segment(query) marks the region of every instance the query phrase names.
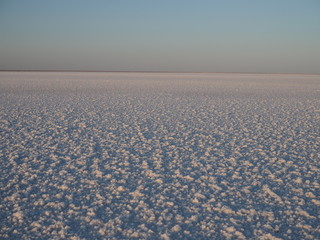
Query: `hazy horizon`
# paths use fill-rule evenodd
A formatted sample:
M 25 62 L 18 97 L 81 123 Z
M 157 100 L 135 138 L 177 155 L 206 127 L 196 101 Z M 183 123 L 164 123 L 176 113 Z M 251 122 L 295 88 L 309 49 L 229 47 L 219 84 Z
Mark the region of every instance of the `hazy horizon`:
M 43 73 L 41 72 L 46 73 L 44 72 L 51 73 L 146 73 L 155 74 L 160 73 L 158 74 L 164 73 L 173 74 L 177 73 L 178 74 L 229 74 L 246 75 L 244 74 L 255 75 L 320 75 L 320 71 L 319 73 L 298 73 L 276 72 L 209 72 L 203 71 L 199 72 L 193 71 L 195 72 L 187 71 L 138 71 L 140 70 L 134 71 L 115 71 L 93 70 L 32 70 L 34 69 L 26 70 L 15 70 L 11 69 L 13 70 L 0 70 L 0 72 L 27 72 L 25 73 L 31 72 L 38 73 L 36 72 Z
M 0 30 L 1 34 L 0 51 L 0 70 L 17 71 L 29 70 L 52 71 L 103 71 L 192 72 L 275 73 L 319 74 L 320 64 L 320 2 L 312 0 L 306 2 L 294 0 L 259 2 L 250 0 L 221 2 L 217 1 L 183 2 L 173 1 L 150 2 L 146 1 L 96 1 L 92 2 L 80 1 L 26 1 L 13 0 L 0 3 Z

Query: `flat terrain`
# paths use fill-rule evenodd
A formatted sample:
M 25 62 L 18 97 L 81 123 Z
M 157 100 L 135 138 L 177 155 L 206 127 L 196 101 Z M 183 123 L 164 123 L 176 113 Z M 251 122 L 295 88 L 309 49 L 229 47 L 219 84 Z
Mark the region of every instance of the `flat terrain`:
M 232 74 L 194 73 L 83 73 L 0 72 L 0 239 L 206 239 L 320 239 L 320 171 L 319 166 L 320 150 L 320 75 Z

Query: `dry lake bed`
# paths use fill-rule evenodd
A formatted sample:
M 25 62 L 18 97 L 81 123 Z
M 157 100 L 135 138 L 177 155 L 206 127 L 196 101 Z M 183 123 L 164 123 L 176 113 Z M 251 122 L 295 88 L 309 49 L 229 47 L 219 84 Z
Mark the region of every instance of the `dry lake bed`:
M 320 168 L 320 75 L 181 73 L 126 73 L 36 72 L 0 72 L 0 239 L 223 239 L 320 239 Z

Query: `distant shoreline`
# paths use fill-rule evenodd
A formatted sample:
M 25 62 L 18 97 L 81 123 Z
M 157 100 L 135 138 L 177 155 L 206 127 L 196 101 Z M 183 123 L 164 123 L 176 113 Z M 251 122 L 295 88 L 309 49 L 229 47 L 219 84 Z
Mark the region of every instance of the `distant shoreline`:
M 176 74 L 174 73 L 181 74 L 249 74 L 256 75 L 254 74 L 269 75 L 320 75 L 320 73 L 278 73 L 258 72 L 194 72 L 164 71 L 104 71 L 84 70 L 0 70 L 0 72 L 37 72 L 41 73 L 42 72 L 46 72 L 51 73 L 49 72 L 56 73 L 60 73 L 58 72 L 65 73 L 116 73 L 169 73 Z

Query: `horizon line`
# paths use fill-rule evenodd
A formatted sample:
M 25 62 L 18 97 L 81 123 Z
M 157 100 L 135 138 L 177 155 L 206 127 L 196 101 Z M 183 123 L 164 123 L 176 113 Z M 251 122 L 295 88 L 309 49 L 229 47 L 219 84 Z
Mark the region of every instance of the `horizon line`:
M 66 72 L 73 73 L 71 72 L 78 73 L 76 72 L 89 73 L 191 73 L 204 74 L 208 73 L 215 74 L 259 74 L 288 75 L 320 75 L 320 71 L 319 73 L 293 73 L 273 72 L 217 72 L 197 71 L 192 72 L 186 71 L 138 71 L 140 70 L 134 71 L 114 71 L 94 70 L 1 70 L 0 68 L 0 72 Z

